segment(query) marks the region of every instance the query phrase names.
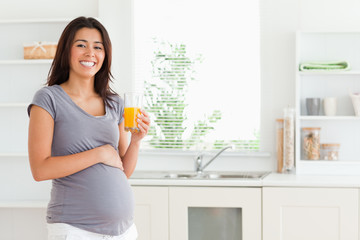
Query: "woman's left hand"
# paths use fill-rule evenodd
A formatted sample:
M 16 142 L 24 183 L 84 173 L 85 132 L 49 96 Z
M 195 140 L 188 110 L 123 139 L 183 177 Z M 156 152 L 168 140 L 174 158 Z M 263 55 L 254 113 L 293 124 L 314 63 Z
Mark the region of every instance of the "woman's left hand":
M 140 112 L 137 117 L 138 127 L 140 130 L 140 132 L 138 132 L 132 133 L 131 140 L 134 141 L 139 141 L 144 138 L 147 134 L 150 128 L 150 118 L 148 113 L 143 109 L 141 109 Z

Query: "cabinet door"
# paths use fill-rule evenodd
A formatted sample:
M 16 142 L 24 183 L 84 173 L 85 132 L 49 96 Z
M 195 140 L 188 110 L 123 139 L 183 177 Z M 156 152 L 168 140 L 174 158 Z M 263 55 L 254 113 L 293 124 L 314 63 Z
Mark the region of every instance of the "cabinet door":
M 32 240 L 47 240 L 46 217 L 46 208 L 0 208 L 0 240 L 17 240 L 21 239 Z
M 226 239 L 261 240 L 261 188 L 218 188 L 214 187 L 210 188 L 202 187 L 172 187 L 169 189 L 170 233 L 170 240 L 190 240 L 194 239 L 199 240 Z M 224 232 L 219 233 L 218 229 Z
M 321 239 L 332 240 L 358 240 L 358 189 L 341 189 L 319 188 L 270 188 L 263 188 L 263 240 L 271 240 L 275 239 L 284 240 L 317 240 Z
M 132 186 L 135 200 L 135 222 L 139 235 L 138 240 L 168 240 L 169 237 L 168 232 L 168 187 L 148 187 Z

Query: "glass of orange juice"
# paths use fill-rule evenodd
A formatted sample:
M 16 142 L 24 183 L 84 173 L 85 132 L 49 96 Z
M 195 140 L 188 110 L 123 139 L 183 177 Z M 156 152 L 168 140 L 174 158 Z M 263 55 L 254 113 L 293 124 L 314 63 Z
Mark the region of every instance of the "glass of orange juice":
M 137 115 L 140 114 L 140 110 L 142 106 L 142 94 L 137 92 L 128 92 L 124 94 L 124 104 L 125 106 L 124 111 L 125 125 L 125 129 L 126 131 L 135 132 L 139 132 L 140 130 L 138 127 L 137 119 Z

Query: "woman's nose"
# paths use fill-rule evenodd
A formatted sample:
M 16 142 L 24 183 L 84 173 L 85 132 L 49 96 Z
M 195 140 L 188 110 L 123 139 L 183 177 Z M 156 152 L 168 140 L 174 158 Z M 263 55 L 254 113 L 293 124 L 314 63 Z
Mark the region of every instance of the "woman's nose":
M 86 55 L 92 57 L 94 56 L 94 50 L 90 48 L 87 48 Z

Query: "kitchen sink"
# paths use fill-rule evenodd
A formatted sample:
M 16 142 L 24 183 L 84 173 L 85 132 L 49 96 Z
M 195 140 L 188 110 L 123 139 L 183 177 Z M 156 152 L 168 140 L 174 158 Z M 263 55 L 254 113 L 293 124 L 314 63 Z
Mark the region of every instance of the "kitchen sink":
M 147 171 L 137 171 L 132 175 L 131 179 L 156 179 L 189 180 L 232 180 L 230 179 L 239 180 L 261 180 L 271 172 L 205 172 L 201 174 L 197 174 L 196 172 L 169 172 Z
M 245 172 L 241 173 L 212 173 L 208 174 L 208 178 L 213 179 L 237 179 L 239 178 L 244 179 L 263 179 L 265 176 L 269 174 L 269 172 Z

